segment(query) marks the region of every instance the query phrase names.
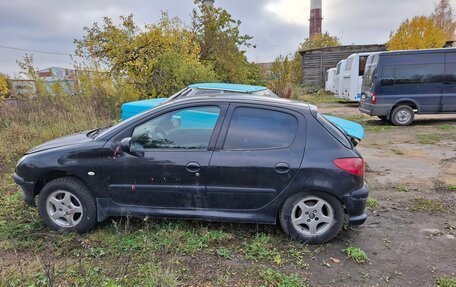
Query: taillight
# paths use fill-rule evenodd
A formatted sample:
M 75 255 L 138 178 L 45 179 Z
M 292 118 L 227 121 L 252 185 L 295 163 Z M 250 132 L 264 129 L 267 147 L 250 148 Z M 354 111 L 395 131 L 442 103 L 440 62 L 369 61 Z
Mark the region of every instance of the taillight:
M 333 161 L 336 166 L 345 171 L 349 173 L 357 176 L 364 177 L 365 169 L 365 164 L 363 159 L 361 158 L 338 158 L 340 159 L 336 159 Z
M 377 100 L 377 96 L 376 93 L 374 93 L 372 94 L 372 98 L 371 102 L 372 104 L 376 104 Z

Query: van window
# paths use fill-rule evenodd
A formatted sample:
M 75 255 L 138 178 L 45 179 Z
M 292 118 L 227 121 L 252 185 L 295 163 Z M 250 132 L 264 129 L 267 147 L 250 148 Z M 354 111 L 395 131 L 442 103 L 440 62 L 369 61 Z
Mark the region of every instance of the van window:
M 456 63 L 447 63 L 445 66 L 445 82 L 452 83 L 456 83 Z
M 438 83 L 443 81 L 444 64 L 418 64 L 416 65 L 397 65 L 395 68 L 395 79 L 394 83 L 399 85 L 404 84 L 411 84 L 434 83 Z
M 381 82 L 381 86 L 389 86 L 394 85 L 394 66 L 384 66 L 382 72 Z
M 345 66 L 345 71 L 350 71 L 352 67 L 353 63 L 354 57 L 350 57 L 352 58 L 347 59 L 346 68 Z
M 359 63 L 359 72 L 358 76 L 363 76 L 365 71 L 367 61 L 368 57 L 369 56 L 360 56 Z
M 365 74 L 364 72 L 363 86 L 370 86 L 374 83 L 377 67 L 376 65 L 369 65 L 366 69 Z

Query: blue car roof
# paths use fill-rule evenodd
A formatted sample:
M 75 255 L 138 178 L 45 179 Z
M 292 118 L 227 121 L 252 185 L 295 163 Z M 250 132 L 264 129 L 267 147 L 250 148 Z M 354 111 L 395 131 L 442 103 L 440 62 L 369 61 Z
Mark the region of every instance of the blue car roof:
M 268 88 L 261 86 L 245 85 L 239 84 L 217 83 L 200 83 L 198 84 L 193 84 L 189 86 L 190 88 L 201 89 L 207 89 L 220 90 L 236 92 L 245 93 L 251 93 L 259 91 L 265 90 Z

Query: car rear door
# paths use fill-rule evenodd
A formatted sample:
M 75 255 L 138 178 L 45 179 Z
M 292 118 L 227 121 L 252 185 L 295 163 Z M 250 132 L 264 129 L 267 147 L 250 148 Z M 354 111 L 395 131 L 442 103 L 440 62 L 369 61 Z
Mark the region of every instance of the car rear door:
M 446 53 L 445 66 L 445 77 L 442 94 L 442 109 L 441 107 L 442 112 L 456 112 L 456 53 Z
M 240 104 L 231 104 L 214 152 L 209 165 L 205 198 L 205 207 L 209 209 L 238 210 L 247 210 L 258 209 L 268 204 L 285 189 L 297 172 L 304 154 L 306 129 L 304 115 L 287 109 L 275 108 L 269 106 Z

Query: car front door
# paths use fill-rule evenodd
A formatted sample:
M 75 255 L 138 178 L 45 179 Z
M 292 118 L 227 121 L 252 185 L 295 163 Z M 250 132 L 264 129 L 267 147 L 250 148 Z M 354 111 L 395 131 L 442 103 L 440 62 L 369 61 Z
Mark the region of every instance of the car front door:
M 107 143 L 107 147 L 103 152 L 102 166 L 105 185 L 113 201 L 119 204 L 152 207 L 185 208 L 197 208 L 202 206 L 208 165 L 212 154 L 217 132 L 219 131 L 226 107 L 222 105 L 208 105 L 206 106 L 192 106 L 171 110 L 140 122 L 134 126 L 123 132 Z M 119 142 L 126 137 L 130 137 L 130 152 L 119 152 Z
M 237 105 L 231 104 L 215 150 L 209 165 L 205 203 L 207 209 L 238 210 L 249 210 L 261 208 L 273 200 L 278 194 L 284 190 L 296 173 L 302 161 L 305 145 L 305 119 L 303 115 L 288 110 L 258 105 Z

